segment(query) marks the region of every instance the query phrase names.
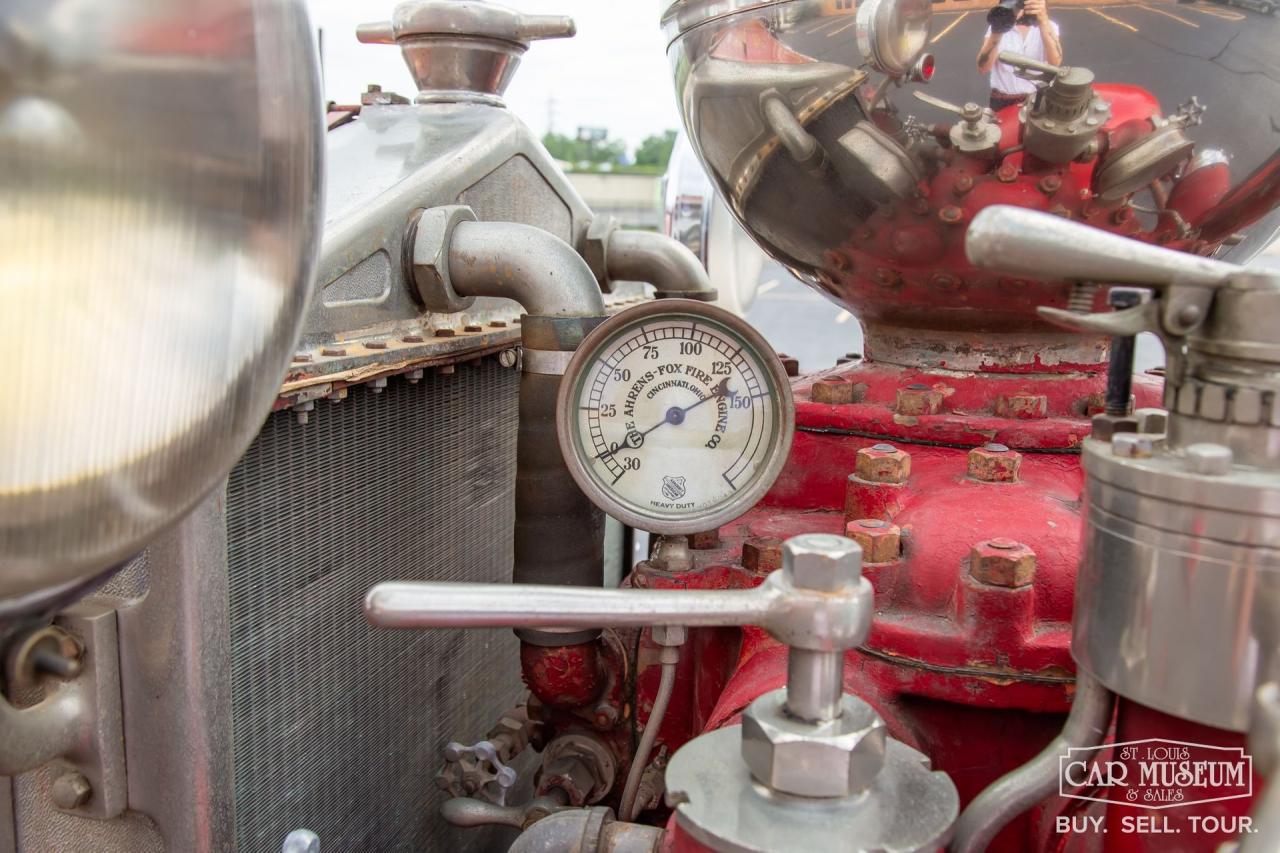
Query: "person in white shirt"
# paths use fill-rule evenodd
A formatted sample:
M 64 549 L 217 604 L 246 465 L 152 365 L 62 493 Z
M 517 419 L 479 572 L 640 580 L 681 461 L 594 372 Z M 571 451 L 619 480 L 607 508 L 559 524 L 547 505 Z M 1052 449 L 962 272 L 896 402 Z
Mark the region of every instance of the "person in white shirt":
M 999 52 L 1011 52 L 1055 65 L 1062 64 L 1063 56 L 1058 24 L 1050 19 L 1046 0 L 1026 0 L 1025 5 L 1012 28 L 1006 32 L 994 34 L 989 26 L 977 59 L 979 73 L 990 74 L 990 107 L 997 111 L 1006 107 L 1024 102 L 1035 90 L 1035 86 L 1029 81 L 1015 75 L 1013 66 L 997 61 Z

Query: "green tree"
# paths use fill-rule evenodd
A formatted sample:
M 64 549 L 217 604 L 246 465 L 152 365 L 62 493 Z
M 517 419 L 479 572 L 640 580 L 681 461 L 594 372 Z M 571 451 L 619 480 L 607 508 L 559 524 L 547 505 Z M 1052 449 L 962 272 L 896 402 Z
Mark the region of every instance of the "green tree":
M 543 144 L 554 158 L 576 165 L 601 166 L 606 164 L 621 165 L 625 163 L 625 145 L 619 140 L 607 139 L 600 141 L 572 137 L 556 133 L 549 132 L 543 136 Z
M 634 163 L 638 166 L 656 166 L 665 170 L 674 146 L 677 135 L 676 130 L 666 130 L 660 135 L 652 135 L 643 140 L 636 150 Z

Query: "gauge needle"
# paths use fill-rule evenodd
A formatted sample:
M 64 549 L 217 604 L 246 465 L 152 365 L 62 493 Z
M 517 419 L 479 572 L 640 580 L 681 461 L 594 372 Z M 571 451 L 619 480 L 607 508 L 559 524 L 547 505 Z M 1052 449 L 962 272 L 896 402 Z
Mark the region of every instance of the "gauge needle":
M 683 422 L 687 413 L 693 409 L 712 399 L 725 396 L 729 393 L 728 386 L 729 379 L 725 378 L 719 383 L 711 394 L 686 407 L 672 407 L 668 409 L 663 419 L 643 432 L 631 431 L 626 437 L 623 443 L 616 448 L 599 455 L 597 459 L 602 460 L 626 448 L 639 448 L 647 435 L 665 424 L 679 424 Z

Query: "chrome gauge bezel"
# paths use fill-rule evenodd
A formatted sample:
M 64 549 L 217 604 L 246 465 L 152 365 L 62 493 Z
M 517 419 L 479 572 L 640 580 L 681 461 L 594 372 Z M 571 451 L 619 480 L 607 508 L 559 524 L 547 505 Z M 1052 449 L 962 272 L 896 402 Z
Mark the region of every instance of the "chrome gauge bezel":
M 754 506 L 772 486 L 786 462 L 794 434 L 795 412 L 790 382 L 774 350 L 754 328 L 737 316 L 711 304 L 685 299 L 663 299 L 632 307 L 608 319 L 586 337 L 574 354 L 563 376 L 557 399 L 556 422 L 560 448 L 570 474 L 584 494 L 605 513 L 630 526 L 653 533 L 671 535 L 691 533 L 713 529 L 738 518 Z M 583 383 L 594 374 L 599 355 L 620 337 L 646 321 L 679 319 L 683 316 L 723 330 L 740 340 L 766 373 L 763 379 L 771 385 L 775 424 L 764 464 L 755 472 L 750 483 L 737 490 L 732 497 L 710 509 L 692 510 L 687 515 L 646 513 L 616 497 L 591 470 L 585 443 L 578 441 L 577 406 Z

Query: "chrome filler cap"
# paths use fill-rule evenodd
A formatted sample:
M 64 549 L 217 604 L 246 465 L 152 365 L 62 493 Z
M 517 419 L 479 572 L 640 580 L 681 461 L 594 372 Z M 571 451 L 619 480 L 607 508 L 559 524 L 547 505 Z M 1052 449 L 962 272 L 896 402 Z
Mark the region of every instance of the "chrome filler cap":
M 418 101 L 473 100 L 475 95 L 496 100 L 506 89 L 524 52 L 533 40 L 572 37 L 576 32 L 574 21 L 567 16 L 526 14 L 506 7 L 477 0 L 412 0 L 397 5 L 389 21 L 361 24 L 357 29 L 358 41 L 372 44 L 398 44 L 420 91 Z M 460 96 L 450 98 L 447 92 Z

